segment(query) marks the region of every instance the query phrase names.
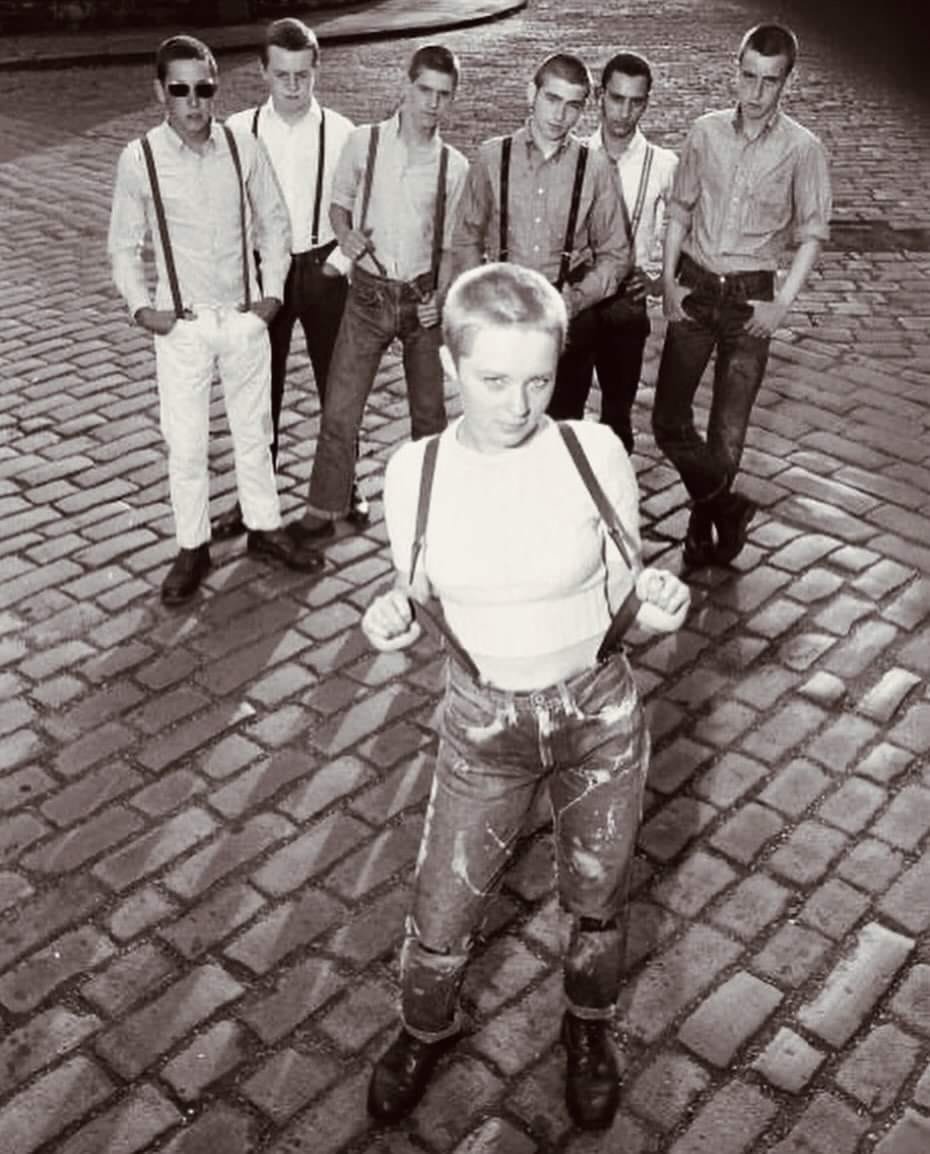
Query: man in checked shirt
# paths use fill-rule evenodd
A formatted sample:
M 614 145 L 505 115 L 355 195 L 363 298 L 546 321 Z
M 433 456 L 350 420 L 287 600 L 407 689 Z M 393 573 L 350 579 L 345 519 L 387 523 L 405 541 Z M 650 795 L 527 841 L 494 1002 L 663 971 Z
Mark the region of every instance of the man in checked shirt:
M 582 419 L 591 380 L 593 350 L 589 337 L 587 311 L 613 294 L 630 269 L 631 253 L 626 234 L 617 173 L 605 150 L 588 148 L 573 133 L 592 89 L 591 77 L 585 62 L 570 53 L 554 53 L 541 62 L 527 88 L 529 115 L 524 125 L 510 136 L 492 138 L 482 143 L 468 174 L 453 235 L 453 268 L 456 274 L 487 260 L 511 261 L 542 273 L 562 294 L 570 319 L 567 347 L 559 360 L 556 383 L 547 413 L 557 419 Z
M 663 303 L 668 326 L 657 379 L 652 423 L 656 441 L 678 470 L 693 503 L 683 553 L 687 567 L 730 564 L 744 547 L 756 505 L 749 497 L 733 491 L 751 411 L 764 375 L 771 336 L 780 327 L 815 263 L 829 231 L 831 189 L 825 152 L 818 138 L 780 110 L 779 104 L 797 55 L 797 39 L 788 28 L 766 23 L 747 31 L 738 50 L 737 107 L 705 114 L 694 123 L 684 146 L 671 197 L 663 263 Z M 713 351 L 717 351 L 711 405 L 705 438 L 695 430 L 692 400 Z M 781 254 L 791 242 L 798 244 L 785 278 L 775 292 L 775 274 Z

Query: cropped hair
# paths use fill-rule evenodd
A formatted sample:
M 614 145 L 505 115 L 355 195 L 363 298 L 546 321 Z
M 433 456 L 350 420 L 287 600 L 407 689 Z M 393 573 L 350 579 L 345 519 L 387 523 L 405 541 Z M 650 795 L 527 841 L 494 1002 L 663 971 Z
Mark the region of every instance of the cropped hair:
M 455 362 L 468 353 L 475 335 L 488 327 L 523 326 L 549 333 L 555 337 L 560 354 L 564 346 L 568 324 L 566 306 L 559 292 L 537 271 L 511 263 L 487 263 L 465 272 L 454 281 L 448 293 L 443 310 L 442 325 L 443 340 Z
M 601 77 L 601 90 L 606 89 L 613 74 L 618 73 L 632 77 L 645 76 L 647 83 L 647 94 L 651 92 L 653 81 L 651 65 L 645 57 L 638 53 L 630 51 L 620 51 L 608 60 L 603 69 Z
M 787 60 L 785 78 L 793 71 L 799 48 L 797 37 L 793 31 L 783 25 L 771 23 L 756 25 L 745 34 L 739 48 L 738 59 L 741 61 L 747 49 L 751 49 L 766 57 L 784 55 Z
M 207 45 L 194 37 L 182 34 L 169 37 L 160 44 L 156 52 L 155 63 L 157 78 L 161 83 L 165 83 L 170 63 L 181 60 L 200 60 L 208 64 L 212 75 L 216 77 L 218 73 L 215 57 Z
M 432 43 L 421 46 L 413 53 L 408 66 L 408 77 L 410 81 L 415 81 L 420 74 L 426 70 L 434 71 L 451 76 L 453 81 L 453 89 L 457 89 L 461 70 L 458 58 L 450 49 L 443 45 L 436 43 Z
M 537 68 L 533 78 L 533 83 L 537 89 L 541 87 L 545 79 L 549 76 L 553 76 L 572 84 L 584 87 L 586 97 L 592 89 L 592 79 L 588 67 L 580 57 L 570 53 L 556 52 L 547 56 Z
M 273 21 L 267 26 L 264 40 L 260 50 L 261 62 L 267 66 L 270 47 L 277 47 L 289 51 L 297 52 L 309 49 L 312 53 L 314 66 L 319 63 L 320 53 L 319 43 L 315 34 L 303 21 L 293 17 L 285 17 Z

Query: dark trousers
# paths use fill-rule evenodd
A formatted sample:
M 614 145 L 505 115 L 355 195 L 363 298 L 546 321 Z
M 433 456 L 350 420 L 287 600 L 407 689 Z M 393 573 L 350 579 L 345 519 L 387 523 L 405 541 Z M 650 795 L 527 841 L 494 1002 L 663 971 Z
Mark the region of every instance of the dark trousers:
M 339 332 L 311 475 L 309 493 L 309 512 L 315 517 L 332 518 L 344 515 L 349 508 L 359 433 L 366 403 L 383 355 L 394 339 L 401 341 L 413 440 L 440 432 L 446 427 L 443 372 L 439 355 L 441 332 L 439 324 L 425 329 L 418 320 L 417 304 L 428 287 L 377 277 L 356 266 Z
M 303 330 L 322 410 L 324 404 L 327 378 L 336 338 L 346 302 L 348 283 L 345 276 L 323 272 L 324 262 L 334 246 L 329 244 L 294 256 L 286 279 L 283 304 L 269 326 L 271 349 L 271 405 L 273 429 L 272 456 L 276 463 L 279 443 L 279 423 L 285 385 L 288 358 L 294 325 L 299 321 Z
M 691 290 L 683 302 L 687 320 L 669 323 L 658 372 L 652 422 L 656 443 L 677 469 L 690 496 L 697 502 L 710 500 L 729 489 L 738 470 L 750 416 L 765 371 L 770 340 L 748 334 L 744 326 L 752 314 L 751 299 L 773 300 L 774 274 L 765 270 L 717 276 L 683 255 L 679 271 L 679 282 Z M 712 353 L 716 352 L 711 405 L 705 437 L 701 437 L 694 425 L 693 399 Z
M 555 388 L 548 409 L 549 415 L 558 420 L 583 418 L 592 382 L 592 372 L 596 370 L 601 391 L 601 422 L 610 426 L 631 454 L 633 449 L 632 410 L 640 378 L 645 345 L 650 329 L 645 300 L 633 303 L 619 293 L 582 311 L 571 321 L 566 347 L 559 362 Z

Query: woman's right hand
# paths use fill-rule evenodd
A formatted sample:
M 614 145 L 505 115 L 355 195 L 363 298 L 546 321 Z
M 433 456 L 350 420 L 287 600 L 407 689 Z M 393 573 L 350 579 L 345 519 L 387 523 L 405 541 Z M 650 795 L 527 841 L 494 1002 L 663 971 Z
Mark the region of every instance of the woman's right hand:
M 388 652 L 403 649 L 416 641 L 421 633 L 421 628 L 414 618 L 412 606 L 406 593 L 395 588 L 375 598 L 364 614 L 361 624 L 363 631 L 370 642 L 377 650 Z
M 636 582 L 636 592 L 641 602 L 640 610 L 637 616 L 637 624 L 648 629 L 659 632 L 674 632 L 683 624 L 690 606 L 690 589 L 685 583 L 668 571 L 647 566 L 639 575 Z

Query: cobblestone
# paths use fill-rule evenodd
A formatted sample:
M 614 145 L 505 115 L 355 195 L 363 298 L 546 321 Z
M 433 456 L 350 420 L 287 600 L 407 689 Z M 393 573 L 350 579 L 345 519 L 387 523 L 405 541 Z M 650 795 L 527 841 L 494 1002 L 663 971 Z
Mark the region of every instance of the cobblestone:
M 149 338 L 126 322 L 103 256 L 114 161 L 122 144 L 157 121 L 148 60 L 0 74 L 7 115 L 0 118 L 0 356 L 5 374 L 0 406 L 0 996 L 6 1000 L 0 1055 L 0 1146 L 35 1154 L 663 1154 L 924 1154 L 930 1143 L 930 1027 L 926 1018 L 930 875 L 927 504 L 930 259 L 916 250 L 852 251 L 847 235 L 857 223 L 923 230 L 930 215 L 927 114 L 873 52 L 847 53 L 838 38 L 859 16 L 821 22 L 820 7 L 786 3 L 801 32 L 802 55 L 787 107 L 826 141 L 834 174 L 834 237 L 776 340 L 748 436 L 740 482 L 764 507 L 734 567 L 688 574 L 694 609 L 677 638 L 631 636 L 630 655 L 649 712 L 654 741 L 617 1033 L 625 1090 L 615 1126 L 603 1136 L 575 1132 L 564 1109 L 558 960 L 566 935 L 543 811 L 535 815 L 485 927 L 463 994 L 474 1023 L 408 1126 L 372 1130 L 363 1110 L 369 1066 L 395 1028 L 397 967 L 417 840 L 431 779 L 443 665 L 427 643 L 403 655 L 373 655 L 357 621 L 390 567 L 380 500 L 384 461 L 409 431 L 400 360 L 391 349 L 365 415 L 358 472 L 374 513 L 370 528 L 338 538 L 319 581 L 253 565 L 238 544 L 216 545 L 205 595 L 180 613 L 163 610 L 156 590 L 174 548 Z M 465 65 L 448 137 L 470 156 L 478 139 L 520 123 L 531 64 L 560 43 L 579 49 L 596 69 L 620 41 L 647 51 L 657 76 L 645 126 L 656 142 L 678 147 L 692 117 L 731 98 L 732 47 L 754 16 L 745 5 L 672 0 L 621 8 L 532 0 L 518 16 L 443 35 Z M 677 571 L 688 500 L 648 428 L 664 322 L 656 308 L 635 415 L 645 555 Z M 320 97 L 359 121 L 393 105 L 411 42 L 391 37 L 358 45 L 324 42 Z M 284 415 L 280 479 L 288 518 L 303 501 L 320 417 L 307 358 L 296 344 Z M 255 101 L 263 86 L 252 56 L 221 56 L 222 114 Z M 210 439 L 214 511 L 231 501 L 234 482 L 228 427 L 217 394 Z M 705 420 L 709 390 L 697 392 L 698 421 Z

